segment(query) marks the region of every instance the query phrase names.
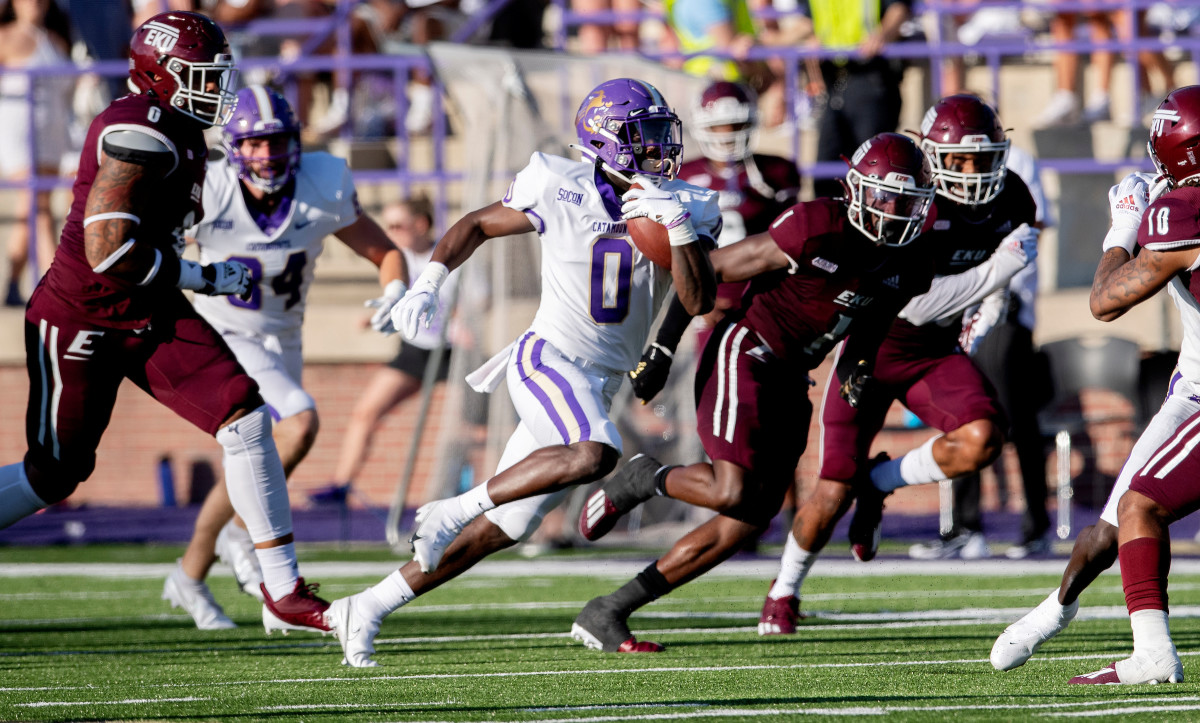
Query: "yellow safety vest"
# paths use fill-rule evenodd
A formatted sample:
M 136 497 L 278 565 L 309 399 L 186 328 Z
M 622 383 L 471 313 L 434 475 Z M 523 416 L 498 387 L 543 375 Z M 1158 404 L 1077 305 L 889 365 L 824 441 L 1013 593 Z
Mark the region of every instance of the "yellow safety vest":
M 880 0 L 809 0 L 814 32 L 823 47 L 832 49 L 857 47 L 880 23 L 881 17 Z
M 697 56 L 684 61 L 683 70 L 693 75 L 737 82 L 745 80 L 735 61 L 708 56 Z M 688 54 L 710 49 L 714 44 L 707 38 L 694 36 L 679 27 L 674 21 L 674 11 L 676 0 L 664 0 L 664 12 L 667 21 L 675 32 L 680 44 L 680 52 Z M 745 0 L 722 0 L 732 9 L 735 34 L 755 35 L 755 26 Z

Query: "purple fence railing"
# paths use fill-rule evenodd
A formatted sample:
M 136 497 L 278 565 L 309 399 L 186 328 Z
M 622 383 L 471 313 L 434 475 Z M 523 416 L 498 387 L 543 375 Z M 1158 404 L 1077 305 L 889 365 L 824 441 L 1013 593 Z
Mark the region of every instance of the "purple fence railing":
M 231 36 L 259 37 L 266 36 L 305 38 L 298 56 L 287 60 L 276 57 L 243 57 L 238 64 L 244 71 L 266 68 L 293 85 L 298 73 L 334 72 L 337 85 L 348 90 L 354 73 L 367 72 L 391 74 L 396 106 L 398 150 L 394 169 L 355 172 L 355 177 L 365 183 L 397 183 L 405 194 L 414 183 L 435 185 L 435 222 L 438 228 L 448 227 L 447 186 L 462 179 L 462 173 L 446 167 L 446 122 L 441 89 L 435 77 L 434 121 L 431 132 L 433 160 L 429 170 L 413 170 L 410 166 L 410 139 L 403 130 L 408 78 L 414 69 L 433 70 L 425 54 L 364 56 L 351 53 L 350 15 L 359 0 L 340 0 L 328 17 L 296 19 L 259 19 L 229 29 Z M 1200 46 L 1200 36 L 1183 35 L 1169 42 L 1146 36 L 1108 42 L 1077 41 L 1058 43 L 1033 38 L 1006 38 L 969 45 L 941 39 L 941 22 L 933 22 L 933 35 L 924 42 L 899 42 L 884 48 L 884 57 L 928 61 L 937 70 L 944 59 L 968 56 L 981 57 L 991 70 L 993 98 L 999 99 L 999 70 L 1005 58 L 1057 52 L 1086 53 L 1102 49 L 1124 54 L 1136 71 L 1139 51 L 1181 49 L 1195 57 Z M 917 5 L 913 14 L 932 13 L 937 20 L 944 15 L 965 16 L 983 7 L 1013 7 L 1053 12 L 1139 11 L 1156 4 L 1156 0 L 1063 0 L 1059 2 L 989 2 L 970 5 L 928 0 Z M 781 47 L 756 47 L 748 55 L 753 60 L 783 60 L 788 113 L 797 106 L 803 60 L 843 57 L 846 53 L 824 49 Z M 23 73 L 31 78 L 26 91 L 31 129 L 35 128 L 33 101 L 39 78 L 88 73 L 118 77 L 128 72 L 124 61 L 109 61 L 82 68 L 69 63 L 35 68 L 0 68 L 3 73 Z M 570 10 L 567 0 L 554 0 L 562 15 L 554 40 L 557 49 L 565 49 L 567 32 L 585 23 L 609 24 L 621 20 L 643 20 L 662 17 L 654 13 L 580 13 Z M 1043 166 L 1061 173 L 1101 173 L 1144 164 L 1144 158 L 1102 162 L 1092 158 L 1041 159 Z M 0 189 L 18 188 L 41 191 L 70 186 L 71 180 L 52 176 L 34 175 L 23 181 L 0 180 Z M 457 41 L 473 36 L 509 0 L 491 0 L 454 35 Z M 841 163 L 817 163 L 800 166 L 803 173 L 819 179 L 840 175 L 845 169 Z M 29 205 L 31 259 L 36 263 L 36 194 L 31 194 Z M 692 55 L 643 51 L 641 55 L 653 59 L 686 59 Z M 318 56 L 313 52 L 331 37 L 334 41 L 330 54 Z M 793 157 L 800 158 L 800 130 L 795 131 L 792 142 Z M 1200 0 L 1175 0 L 1173 7 L 1200 7 Z M 932 73 L 931 82 L 935 95 L 940 94 L 940 72 Z M 36 158 L 37 134 L 30 132 L 30 158 Z M 1133 73 L 1133 91 L 1135 102 L 1140 91 L 1137 71 Z M 765 11 L 760 16 L 784 18 L 787 13 Z M 730 57 L 717 51 L 705 55 Z M 349 138 L 348 124 L 341 133 Z

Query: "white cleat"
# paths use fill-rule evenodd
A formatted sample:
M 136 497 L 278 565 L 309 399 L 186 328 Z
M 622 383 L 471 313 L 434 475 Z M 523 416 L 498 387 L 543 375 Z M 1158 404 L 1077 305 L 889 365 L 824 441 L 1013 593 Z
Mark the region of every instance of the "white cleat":
M 360 607 L 357 602 L 359 594 L 333 601 L 325 614 L 326 621 L 340 643 L 344 653 L 342 664 L 357 668 L 377 667 L 378 663 L 371 658 L 375 651 L 374 640 L 379 631 L 381 621 L 363 615 Z
M 1046 600 L 1019 620 L 1008 626 L 995 642 L 991 651 L 990 660 L 994 668 L 1001 671 L 1011 670 L 1024 664 L 1046 642 L 1064 630 L 1075 616 L 1079 607 L 1078 599 L 1069 605 L 1063 607 L 1057 600 L 1058 590 L 1055 590 Z
M 1152 653 L 1136 653 L 1129 658 L 1114 663 L 1098 671 L 1072 678 L 1069 684 L 1141 684 L 1180 683 L 1184 682 L 1183 666 L 1174 646 L 1168 649 Z
M 170 602 L 172 608 L 182 608 L 192 617 L 198 629 L 205 630 L 220 630 L 237 628 L 236 624 L 226 616 L 221 606 L 214 600 L 208 587 L 203 581 L 196 581 L 187 577 L 178 565 L 166 579 L 163 589 L 162 599 Z
M 457 504 L 455 498 L 439 500 L 428 503 L 419 508 L 416 515 L 416 527 L 409 541 L 416 561 L 423 573 L 428 573 L 436 569 L 447 547 L 456 538 L 463 528 L 464 524 L 454 520 L 447 509 L 452 503 Z
M 223 562 L 231 567 L 237 583 L 242 592 L 254 597 L 260 602 L 265 602 L 260 586 L 263 581 L 262 571 L 251 539 L 248 532 L 230 520 L 221 530 L 216 541 L 215 552 Z

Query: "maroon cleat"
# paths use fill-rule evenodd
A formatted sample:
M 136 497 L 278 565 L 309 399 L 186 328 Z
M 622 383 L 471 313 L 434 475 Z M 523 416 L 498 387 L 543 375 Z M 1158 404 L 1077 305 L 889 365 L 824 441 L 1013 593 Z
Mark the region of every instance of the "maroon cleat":
M 1069 684 L 1119 684 L 1121 683 L 1115 667 L 1115 662 L 1106 667 L 1092 673 L 1076 676 L 1068 680 Z
M 807 617 L 799 612 L 800 598 L 794 595 L 776 599 L 768 595 L 764 602 L 758 625 L 758 632 L 760 636 L 773 635 L 787 635 L 796 633 L 796 623 Z
M 619 646 L 616 652 L 621 653 L 653 653 L 662 652 L 665 648 L 660 644 L 648 641 L 642 642 L 637 641 L 636 637 L 631 636 Z
M 285 634 L 290 630 L 298 630 L 326 634 L 332 631 L 325 619 L 325 612 L 331 604 L 316 595 L 319 584 L 306 584 L 304 578 L 300 577 L 293 592 L 277 600 L 272 600 L 264 583 L 261 587 L 264 597 L 264 602 L 262 618 L 265 630 L 269 634 L 274 630 L 282 630 Z
M 590 541 L 596 541 L 612 530 L 623 515 L 655 495 L 655 477 L 663 465 L 653 458 L 639 453 L 598 489 L 588 497 L 581 511 L 578 526 L 581 536 Z
M 856 483 L 856 502 L 854 515 L 851 520 L 848 535 L 852 553 L 857 560 L 864 562 L 872 561 L 877 554 L 881 538 L 881 524 L 885 498 L 891 493 L 877 489 L 870 479 L 869 470 L 889 459 L 887 453 L 880 453 L 869 463 L 867 471 Z

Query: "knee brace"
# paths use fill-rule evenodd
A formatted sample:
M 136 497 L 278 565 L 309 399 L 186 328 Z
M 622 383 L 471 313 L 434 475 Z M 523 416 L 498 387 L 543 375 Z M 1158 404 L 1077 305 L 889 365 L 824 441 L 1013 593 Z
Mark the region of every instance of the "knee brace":
M 217 431 L 216 438 L 224 449 L 225 481 L 230 502 L 246 524 L 252 540 L 256 543 L 277 539 L 293 532 L 284 470 L 271 434 L 272 426 L 270 414 L 265 404 Z
M 3 529 L 49 505 L 32 487 L 27 477 L 24 461 L 0 467 L 0 529 Z
M 518 542 L 525 540 L 539 527 L 545 515 L 565 497 L 571 489 L 564 489 L 555 492 L 522 499 L 500 505 L 484 513 L 486 517 L 511 539 Z

